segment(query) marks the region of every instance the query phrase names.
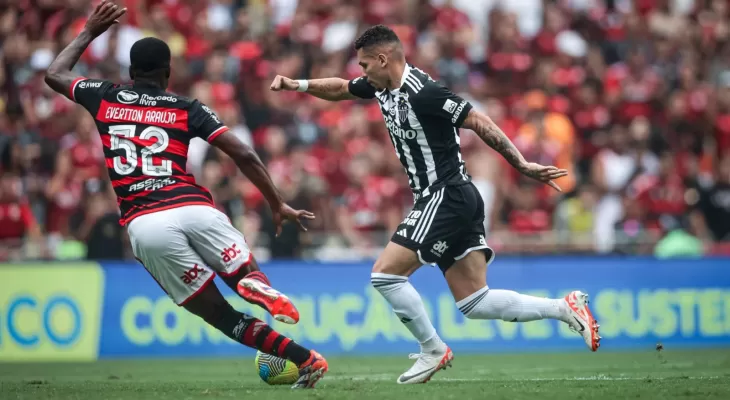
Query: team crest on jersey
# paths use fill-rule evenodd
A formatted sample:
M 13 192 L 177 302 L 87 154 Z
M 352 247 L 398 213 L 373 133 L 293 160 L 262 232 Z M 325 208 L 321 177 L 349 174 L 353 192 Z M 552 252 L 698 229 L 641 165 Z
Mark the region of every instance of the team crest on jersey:
M 409 97 L 408 93 L 401 92 L 399 96 L 397 102 L 397 106 L 399 117 L 400 123 L 404 123 L 408 120 L 409 107 L 408 103 Z

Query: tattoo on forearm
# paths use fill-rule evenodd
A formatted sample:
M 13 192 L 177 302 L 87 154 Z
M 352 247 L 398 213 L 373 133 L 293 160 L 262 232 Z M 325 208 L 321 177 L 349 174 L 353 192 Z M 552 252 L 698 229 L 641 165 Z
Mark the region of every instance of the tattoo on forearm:
M 471 124 L 471 128 L 485 143 L 498 152 L 514 167 L 519 169 L 526 161 L 519 151 L 499 127 L 489 118 L 480 118 L 476 116 L 469 115 L 468 119 L 472 119 Z

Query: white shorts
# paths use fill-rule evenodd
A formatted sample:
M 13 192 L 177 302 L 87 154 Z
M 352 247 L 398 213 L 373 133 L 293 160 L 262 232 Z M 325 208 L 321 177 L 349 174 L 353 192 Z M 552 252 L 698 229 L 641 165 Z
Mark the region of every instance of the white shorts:
M 251 253 L 242 234 L 232 226 L 226 215 L 212 207 L 201 205 L 190 205 L 161 211 L 136 217 L 128 224 L 127 228 L 134 254 L 176 304 L 182 305 L 200 291 L 213 280 L 216 271 L 225 277 L 237 273 L 240 268 L 251 263 Z

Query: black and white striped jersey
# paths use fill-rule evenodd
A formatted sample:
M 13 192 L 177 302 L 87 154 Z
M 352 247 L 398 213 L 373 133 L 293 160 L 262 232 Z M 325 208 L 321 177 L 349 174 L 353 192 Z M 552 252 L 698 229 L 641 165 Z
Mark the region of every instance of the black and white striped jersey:
M 401 87 L 393 90 L 386 89 L 378 91 L 363 77 L 357 78 L 349 82 L 349 90 L 354 96 L 365 99 L 376 98 L 378 102 L 395 151 L 409 177 L 409 183 L 416 199 L 430 194 L 444 186 L 467 183 L 471 180 L 466 170 L 460 150 L 459 128 L 463 123 L 472 107 L 470 103 L 435 81 L 426 73 L 415 67 L 406 65 L 401 81 Z

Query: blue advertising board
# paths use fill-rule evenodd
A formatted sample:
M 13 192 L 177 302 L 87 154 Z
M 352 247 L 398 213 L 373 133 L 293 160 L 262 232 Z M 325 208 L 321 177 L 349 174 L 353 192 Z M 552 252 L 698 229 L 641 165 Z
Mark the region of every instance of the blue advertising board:
M 501 258 L 489 268 L 489 287 L 510 289 L 539 296 L 558 297 L 578 288 L 591 294 L 591 306 L 601 326 L 602 350 L 640 348 L 651 348 L 658 342 L 675 346 L 730 346 L 730 259 L 720 259 L 659 261 L 651 258 L 540 257 L 540 258 Z M 349 353 L 402 353 L 417 349 L 415 343 L 381 296 L 369 284 L 371 263 L 334 263 L 276 262 L 262 266 L 274 285 L 294 300 L 302 316 L 298 325 L 290 325 L 274 322 L 258 308 L 243 301 L 219 281 L 221 290 L 236 308 L 272 323 L 277 330 L 306 345 L 328 354 Z M 141 266 L 127 263 L 104 263 L 105 291 L 99 346 L 99 357 L 237 355 L 251 352 L 172 303 Z M 556 321 L 537 321 L 523 324 L 494 321 L 467 320 L 459 313 L 439 269 L 425 267 L 412 277 L 412 282 L 421 294 L 434 324 L 444 340 L 456 351 L 490 351 L 585 350 L 581 338 Z
M 112 263 L 47 263 L 0 265 L 0 361 L 94 360 L 100 358 L 175 356 L 233 356 L 253 353 L 174 304 L 140 264 L 126 262 Z M 550 257 L 519 258 L 503 257 L 490 266 L 488 282 L 492 288 L 503 288 L 544 297 L 558 297 L 578 288 L 591 294 L 591 307 L 601 326 L 602 351 L 633 349 L 652 349 L 657 342 L 673 347 L 730 346 L 730 259 L 657 260 L 649 258 Z M 218 286 L 236 308 L 266 321 L 282 333 L 325 354 L 403 354 L 417 350 L 417 345 L 378 292 L 369 285 L 371 263 L 334 263 L 272 262 L 262 266 L 276 288 L 290 295 L 302 315 L 297 326 L 275 322 L 259 308 L 243 301 L 220 281 Z M 410 280 L 421 294 L 434 324 L 442 337 L 457 352 L 502 352 L 556 350 L 586 351 L 581 338 L 556 321 L 537 321 L 526 323 L 466 320 L 457 309 L 439 269 L 423 267 Z

